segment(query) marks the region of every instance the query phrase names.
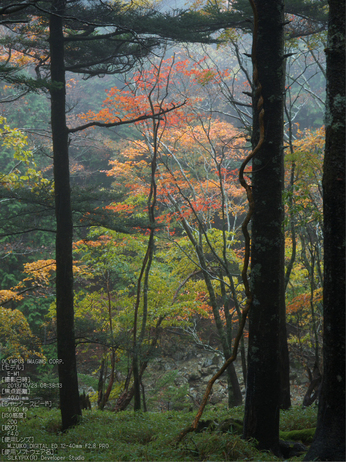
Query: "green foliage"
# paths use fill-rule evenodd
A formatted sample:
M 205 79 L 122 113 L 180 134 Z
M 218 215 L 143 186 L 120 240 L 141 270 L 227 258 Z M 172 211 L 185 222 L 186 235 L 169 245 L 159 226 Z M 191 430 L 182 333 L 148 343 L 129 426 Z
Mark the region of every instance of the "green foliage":
M 1 168 L 0 183 L 1 212 L 0 223 L 0 252 L 3 262 L 0 272 L 0 287 L 5 290 L 17 285 L 21 278 L 22 265 L 28 260 L 37 258 L 38 254 L 42 254 L 52 241 L 52 237 L 43 232 L 35 232 L 40 227 L 47 229 L 51 229 L 52 207 L 52 187 L 51 183 L 37 166 L 37 160 L 30 146 L 28 138 L 21 130 L 12 127 L 4 117 L 0 117 L 0 139 L 1 149 L 0 164 Z M 28 230 L 34 230 L 30 236 Z
M 28 144 L 27 137 L 21 131 L 16 128 L 11 128 L 4 117 L 0 117 L 0 127 L 1 147 L 6 151 L 13 153 L 13 157 L 15 164 L 7 173 L 1 175 L 0 180 L 0 184 L 10 189 L 16 189 L 28 185 L 32 187 L 37 187 L 41 184 L 45 184 L 48 182 L 42 176 L 42 172 L 37 170 L 32 151 L 27 149 Z M 24 171 L 22 171 L 22 166 L 24 166 Z
M 245 441 L 238 435 L 227 433 L 221 433 L 208 429 L 201 433 L 190 434 L 177 446 L 175 440 L 181 431 L 190 424 L 194 416 L 188 412 L 179 412 L 173 411 L 161 413 L 123 412 L 117 414 L 107 411 L 84 411 L 83 419 L 81 424 L 64 433 L 59 433 L 60 425 L 60 414 L 58 410 L 47 410 L 39 408 L 34 410 L 29 410 L 25 420 L 18 420 L 18 427 L 19 435 L 32 436 L 36 444 L 42 443 L 46 444 L 57 443 L 59 448 L 55 454 L 68 460 L 78 456 L 83 457 L 87 461 L 104 461 L 108 460 L 131 461 L 149 460 L 154 461 L 198 461 L 205 460 L 226 461 L 239 460 L 268 461 L 268 453 L 256 450 L 253 442 Z M 204 418 L 220 422 L 230 416 L 230 411 L 225 407 L 218 408 L 207 408 Z M 287 421 L 290 425 L 286 430 L 293 430 L 300 426 L 300 413 L 305 412 L 302 408 L 296 408 L 286 412 Z M 241 419 L 244 407 L 232 408 L 232 417 Z M 274 461 L 279 459 L 271 455 L 269 460 Z M 0 417 L 0 424 L 5 424 L 5 419 Z M 314 409 L 314 418 L 316 423 L 316 409 Z M 302 456 L 294 460 L 303 460 Z M 2 408 L 5 413 L 7 408 Z M 5 443 L 0 443 L 3 448 Z
M 178 377 L 178 371 L 169 371 L 156 381 L 152 390 L 150 390 L 151 396 L 147 403 L 148 409 L 156 409 L 160 408 L 163 410 L 186 410 L 192 404 L 188 397 L 189 385 L 188 383 L 179 386 L 174 382 Z
M 305 406 L 292 406 L 292 408 L 288 410 L 280 410 L 280 429 L 287 432 L 291 430 L 297 430 L 310 429 L 316 427 L 317 406 L 303 407 Z
M 57 372 L 52 369 L 54 368 L 48 367 L 44 373 L 40 374 L 37 380 L 30 380 L 30 399 L 38 399 L 41 401 L 49 401 L 53 407 L 58 407 L 59 403 L 59 380 L 57 376 Z
M 316 429 L 317 428 L 308 428 L 310 429 L 294 430 L 286 432 L 280 431 L 280 438 L 284 440 L 291 441 L 300 441 L 305 444 L 309 444 L 312 442 Z
M 11 126 L 19 127 L 23 130 L 26 129 L 35 130 L 33 129 L 41 130 L 45 128 L 49 130 L 50 109 L 48 97 L 41 93 L 39 94 L 30 92 L 17 101 L 13 102 L 10 107 L 5 107 L 6 118 Z M 8 88 L 3 90 L 7 98 L 16 97 L 17 86 Z M 37 139 L 36 141 L 36 147 L 37 145 Z
M 21 68 L 14 65 L 0 63 L 0 81 L 5 82 L 11 85 L 14 85 L 18 88 L 25 91 L 37 92 L 47 87 L 47 81 L 30 77 L 27 72 L 23 72 Z M 0 43 L 5 46 L 6 40 L 1 40 Z
M 33 335 L 26 319 L 22 313 L 18 310 L 7 309 L 0 306 L 0 359 L 17 358 L 23 358 L 25 359 L 32 356 L 42 356 L 42 353 L 40 352 L 37 340 Z
M 103 330 L 107 329 L 109 309 L 111 308 L 114 326 L 114 331 L 123 332 L 131 328 L 133 320 L 133 298 L 137 289 L 137 280 L 147 244 L 147 237 L 142 235 L 126 235 L 99 228 L 93 228 L 89 234 L 90 240 L 81 241 L 75 244 L 76 252 L 80 259 L 82 267 L 79 277 L 80 282 L 85 288 L 76 296 L 76 319 L 82 318 L 86 316 L 100 322 Z M 179 279 L 174 270 L 169 258 L 165 258 L 162 252 L 153 263 L 150 273 L 150 286 L 148 292 L 148 328 L 153 327 L 160 316 L 165 316 L 170 324 L 178 313 L 182 314 L 193 302 L 193 297 L 182 296 L 174 301 L 174 295 L 179 285 Z
M 36 296 L 39 294 L 32 294 L 28 293 L 26 298 L 19 304 L 19 308 L 25 316 L 34 334 L 37 335 L 44 340 L 45 322 L 45 318 L 54 299 L 54 294 L 43 296 Z
M 54 407 L 58 407 L 59 403 L 59 388 L 58 367 L 54 362 L 57 358 L 57 346 L 55 342 L 54 344 L 42 345 L 41 350 L 45 361 L 36 365 L 30 365 L 30 369 L 25 372 L 30 378 L 30 395 L 31 399 L 38 399 L 41 401 L 50 401 L 50 406 Z M 49 385 L 47 387 L 43 384 Z

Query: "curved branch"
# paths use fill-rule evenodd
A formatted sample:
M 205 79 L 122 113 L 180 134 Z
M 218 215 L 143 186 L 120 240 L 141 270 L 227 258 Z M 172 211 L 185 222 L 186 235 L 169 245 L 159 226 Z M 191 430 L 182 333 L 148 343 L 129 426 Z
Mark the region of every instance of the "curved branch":
M 106 128 L 118 126 L 122 125 L 135 123 L 149 119 L 158 119 L 162 116 L 185 105 L 186 104 L 186 100 L 176 105 L 172 103 L 170 108 L 165 109 L 161 109 L 158 113 L 149 114 L 145 114 L 136 118 L 125 120 L 120 119 L 116 122 L 110 123 L 106 123 L 94 121 L 85 124 L 77 127 L 68 129 L 68 133 L 73 133 L 84 130 L 84 129 L 95 126 Z

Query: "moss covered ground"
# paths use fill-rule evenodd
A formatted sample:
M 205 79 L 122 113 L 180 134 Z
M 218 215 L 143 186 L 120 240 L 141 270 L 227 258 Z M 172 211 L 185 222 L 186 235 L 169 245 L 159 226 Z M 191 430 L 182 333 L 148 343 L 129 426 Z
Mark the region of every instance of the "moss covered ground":
M 227 432 L 218 431 L 216 426 L 226 419 L 242 420 L 244 408 L 240 406 L 229 410 L 225 407 L 211 407 L 204 412 L 203 419 L 212 421 L 217 424 L 199 433 L 189 433 L 178 446 L 175 441 L 180 432 L 192 422 L 195 413 L 173 411 L 158 413 L 148 413 L 128 411 L 115 414 L 109 411 L 84 411 L 81 423 L 63 434 L 59 431 L 61 423 L 59 410 L 39 408 L 27 411 L 25 418 L 18 419 L 17 426 L 18 436 L 21 440 L 22 447 L 18 447 L 4 438 L 8 433 L 3 425 L 8 424 L 8 418 L 3 418 L 6 414 L 6 408 L 2 407 L 1 427 L 1 460 L 57 460 L 110 461 L 243 461 L 249 460 L 260 461 L 280 460 L 270 454 L 257 451 L 254 442 L 242 440 L 234 426 Z M 281 439 L 299 440 L 299 430 L 302 436 L 301 441 L 309 444 L 316 422 L 317 407 L 305 408 L 296 406 L 289 410 L 281 413 Z M 38 459 L 12 458 L 19 450 L 23 456 L 37 456 Z M 291 459 L 292 460 L 302 460 L 304 455 Z

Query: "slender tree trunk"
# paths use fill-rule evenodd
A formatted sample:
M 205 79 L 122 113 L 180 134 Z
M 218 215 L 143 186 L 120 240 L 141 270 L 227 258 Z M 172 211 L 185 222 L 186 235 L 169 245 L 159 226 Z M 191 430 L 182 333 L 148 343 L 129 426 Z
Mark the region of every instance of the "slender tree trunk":
M 140 382 L 141 378 L 139 374 L 139 363 L 138 346 L 136 346 L 136 349 L 133 354 L 133 364 L 134 392 L 134 410 L 136 411 L 141 409 L 140 385 Z
M 203 272 L 204 279 L 206 284 L 210 299 L 210 304 L 212 308 L 215 322 L 218 333 L 219 334 L 223 350 L 225 361 L 230 357 L 232 353 L 231 346 L 232 338 L 229 338 L 226 330 L 223 325 L 220 314 L 215 292 L 208 271 L 203 252 L 200 246 L 195 245 L 196 252 L 198 256 Z M 242 404 L 242 396 L 235 368 L 232 362 L 227 369 L 228 393 L 228 405 L 231 407 L 237 406 Z
M 98 402 L 97 400 L 98 405 L 98 407 L 103 400 L 104 388 L 104 373 L 105 363 L 105 359 L 103 358 L 101 362 L 99 378 L 98 385 Z
M 224 327 L 220 314 L 219 306 L 207 265 L 202 243 L 204 233 L 201 221 L 199 224 L 199 232 L 198 239 L 196 239 L 192 232 L 190 227 L 181 212 L 181 210 L 175 199 L 168 193 L 168 196 L 172 204 L 180 215 L 182 219 L 181 223 L 196 253 L 208 292 L 209 296 L 209 302 L 212 309 L 215 323 L 222 346 L 224 357 L 227 360 L 231 355 L 231 345 L 228 338 L 227 331 Z M 242 395 L 234 366 L 231 362 L 228 377 L 228 395 L 229 403 L 233 402 L 233 406 L 242 404 Z M 231 383 L 233 389 L 229 388 Z M 180 192 L 185 199 L 184 194 Z
M 291 407 L 290 385 L 289 374 L 290 370 L 289 363 L 289 356 L 287 340 L 286 317 L 286 306 L 284 298 L 282 304 L 280 315 L 280 330 L 279 334 L 280 350 L 280 359 L 279 363 L 280 371 L 280 409 L 286 410 Z
M 65 0 L 53 0 L 52 5 L 53 12 L 50 16 L 50 33 L 51 73 L 52 85 L 50 90 L 51 98 L 51 115 L 53 146 L 55 192 L 55 206 L 57 226 L 56 239 L 56 293 L 57 315 L 57 336 L 59 365 L 58 366 L 60 387 L 60 406 L 62 418 L 63 431 L 78 423 L 81 412 L 79 399 L 75 350 L 73 291 L 72 248 L 72 240 L 73 230 L 70 191 L 69 160 L 68 149 L 68 132 L 66 124 L 65 107 L 65 76 L 64 61 L 63 16 L 65 9 Z
M 237 375 L 233 362 L 227 367 L 228 397 L 228 407 L 231 408 L 242 404 L 242 396 Z M 220 271 L 220 285 L 223 301 L 224 310 L 226 321 L 225 331 L 227 338 L 227 343 L 229 347 L 227 352 L 225 355 L 225 362 L 232 354 L 231 346 L 232 344 L 232 328 L 233 326 L 232 317 L 230 313 L 230 299 L 228 298 L 225 285 L 222 279 L 222 271 Z
M 102 397 L 102 399 L 99 404 L 99 409 L 103 410 L 108 401 L 114 383 L 115 367 L 115 351 L 113 347 L 111 354 L 111 372 L 109 382 L 106 390 Z
M 240 343 L 241 361 L 244 386 L 246 386 L 247 376 L 247 370 L 246 353 L 245 346 L 244 335 L 242 335 Z M 230 278 L 231 291 L 234 302 L 238 317 L 241 318 L 241 311 L 237 297 L 234 283 L 233 278 L 231 275 Z
M 324 164 L 323 185 L 324 232 L 324 272 L 323 307 L 324 319 L 323 342 L 323 376 L 319 404 L 317 428 L 313 442 L 304 460 L 346 461 L 345 446 L 345 215 L 345 57 L 345 3 L 338 0 L 329 0 L 329 22 L 327 55 L 326 139 Z
M 291 406 L 290 390 L 289 371 L 289 356 L 287 339 L 286 318 L 285 288 L 285 259 L 284 236 L 282 234 L 281 255 L 281 261 L 282 269 L 280 266 L 280 290 L 279 288 L 280 295 L 279 318 L 279 360 L 280 382 L 280 409 L 289 409 Z M 283 228 L 283 222 L 282 224 L 282 230 Z
M 279 453 L 280 366 L 280 322 L 284 301 L 284 263 L 283 214 L 282 194 L 284 182 L 283 167 L 283 113 L 284 79 L 283 39 L 284 5 L 283 0 L 256 0 L 258 16 L 258 29 L 256 58 L 258 71 L 258 79 L 262 87 L 261 93 L 263 97 L 265 138 L 261 148 L 253 159 L 253 172 L 252 176 L 254 207 L 252 222 L 251 275 L 251 288 L 253 296 L 253 302 L 249 318 L 249 335 L 248 370 L 244 426 L 244 437 L 257 439 L 259 448 Z M 254 122 L 253 146 L 256 146 L 259 135 L 258 106 L 259 91 L 257 87 L 253 100 Z
M 227 370 L 228 392 L 228 407 L 231 408 L 235 406 L 238 406 L 242 404 L 242 396 L 237 375 L 233 362 L 228 366 Z M 226 360 L 231 356 L 231 352 L 225 359 Z
M 159 337 L 161 330 L 161 325 L 164 317 L 160 317 L 156 324 L 154 336 L 153 337 L 149 348 L 147 352 L 147 358 L 141 363 L 138 375 L 140 384 L 141 383 L 143 375 L 148 365 L 150 359 L 157 345 Z M 121 411 L 125 410 L 130 403 L 135 394 L 135 390 L 134 383 L 129 389 L 129 379 L 125 385 L 125 389 L 119 398 L 114 409 L 115 412 Z M 132 374 L 132 369 L 128 375 L 128 380 Z
M 288 409 L 291 405 L 289 373 L 289 357 L 287 341 L 286 316 L 286 309 L 285 300 L 283 300 L 280 322 L 280 372 L 281 388 L 280 409 Z M 295 223 L 293 209 L 293 195 L 295 176 L 295 168 L 296 166 L 294 161 L 292 161 L 290 179 L 290 184 L 289 188 L 290 196 L 288 202 L 289 212 L 288 210 L 292 244 L 292 253 L 288 264 L 286 270 L 284 284 L 284 292 L 286 292 L 290 277 L 296 257 L 296 236 Z M 293 148 L 292 119 L 290 112 L 286 109 L 286 114 L 288 119 L 289 129 L 289 143 L 290 153 L 292 154 L 294 150 Z

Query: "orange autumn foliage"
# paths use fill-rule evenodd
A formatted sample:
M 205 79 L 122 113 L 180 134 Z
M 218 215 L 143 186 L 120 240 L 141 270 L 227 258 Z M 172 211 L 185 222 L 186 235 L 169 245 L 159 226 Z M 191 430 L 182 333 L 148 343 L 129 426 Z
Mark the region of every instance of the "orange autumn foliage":
M 288 302 L 286 306 L 287 313 L 291 314 L 296 313 L 300 311 L 302 312 L 305 310 L 310 310 L 311 297 L 310 293 L 303 293 L 298 295 Z M 314 292 L 312 303 L 315 305 L 322 302 L 323 298 L 322 288 L 317 288 Z

